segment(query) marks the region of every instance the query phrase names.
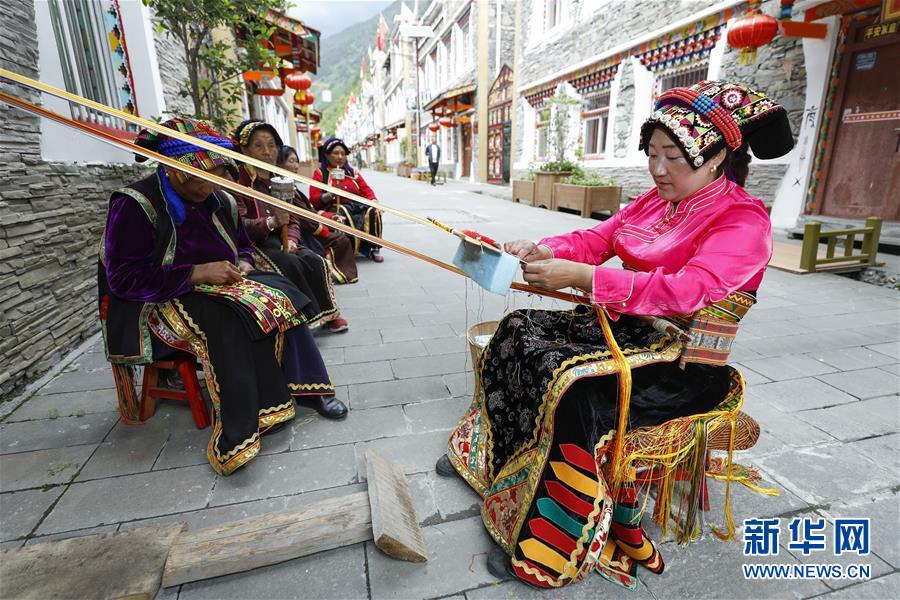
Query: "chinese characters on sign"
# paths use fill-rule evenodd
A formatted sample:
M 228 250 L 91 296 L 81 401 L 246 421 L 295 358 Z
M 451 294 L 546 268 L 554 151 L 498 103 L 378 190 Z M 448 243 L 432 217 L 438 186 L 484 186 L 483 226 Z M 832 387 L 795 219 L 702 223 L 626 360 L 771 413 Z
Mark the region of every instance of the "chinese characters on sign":
M 748 556 L 778 556 L 779 546 L 781 531 L 781 518 L 754 518 L 744 520 L 743 537 L 743 555 Z M 855 554 L 859 556 L 866 556 L 870 554 L 870 534 L 868 518 L 837 518 L 834 523 L 834 531 L 832 551 L 835 556 L 846 554 Z M 827 523 L 824 518 L 816 519 L 808 517 L 794 517 L 788 525 L 789 539 L 787 546 L 788 550 L 798 550 L 805 556 L 809 556 L 812 552 L 826 550 L 826 531 Z

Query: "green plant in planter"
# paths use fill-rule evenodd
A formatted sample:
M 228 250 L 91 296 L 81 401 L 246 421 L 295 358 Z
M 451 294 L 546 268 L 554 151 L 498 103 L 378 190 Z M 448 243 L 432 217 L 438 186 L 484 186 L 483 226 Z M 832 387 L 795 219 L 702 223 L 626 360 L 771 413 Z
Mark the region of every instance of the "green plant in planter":
M 575 176 L 584 176 L 584 169 L 578 163 L 568 160 L 559 160 L 542 164 L 539 168 L 540 171 L 545 172 L 571 172 Z
M 528 170 L 522 174 L 518 177 L 516 179 L 523 181 L 534 181 L 535 179 L 535 175 L 533 171 L 534 170 Z
M 612 175 L 604 175 L 596 171 L 585 171 L 579 169 L 580 173 L 577 172 L 567 178 L 563 179 L 562 183 L 573 185 L 592 187 L 613 187 L 617 186 L 617 181 Z

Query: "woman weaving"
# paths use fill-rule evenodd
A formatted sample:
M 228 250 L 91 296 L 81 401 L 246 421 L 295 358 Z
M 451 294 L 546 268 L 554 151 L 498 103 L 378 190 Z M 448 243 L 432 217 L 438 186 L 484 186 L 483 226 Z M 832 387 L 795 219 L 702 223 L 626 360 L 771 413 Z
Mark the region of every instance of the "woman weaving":
M 123 422 L 140 422 L 132 365 L 147 364 L 178 349 L 195 355 L 202 365 L 214 409 L 214 424 L 206 456 L 215 472 L 227 476 L 260 453 L 260 436 L 295 417 L 293 397 L 333 397 L 334 390 L 302 312 L 310 300 L 281 275 L 255 271 L 251 245 L 240 220 L 234 198 L 207 182 L 162 165 L 152 175 L 112 193 L 98 268 L 100 313 L 107 355 L 113 367 Z M 144 129 L 134 143 L 220 177 L 235 176 L 237 169 L 227 157 Z M 211 129 L 206 123 L 189 119 L 172 119 L 162 125 L 229 149 L 232 142 Z
M 753 303 L 771 252 L 771 225 L 762 202 L 743 191 L 751 151 L 761 159 L 785 155 L 794 145 L 785 110 L 761 93 L 737 84 L 705 81 L 690 87 L 665 92 L 641 130 L 640 148 L 646 152 L 655 187 L 599 226 L 534 242 L 521 240 L 507 243 L 505 249 L 523 259 L 525 281 L 547 289 L 576 287 L 589 292 L 593 306 L 568 311 L 522 310 L 506 315 L 476 365 L 477 383 L 474 401 L 450 438 L 447 454 L 437 462 L 440 475 L 458 473 L 483 497 L 482 516 L 487 529 L 500 546 L 488 558 L 488 567 L 497 577 L 513 576 L 538 587 L 556 587 L 579 580 L 592 570 L 613 581 L 633 588 L 637 563 L 658 574 L 664 567 L 661 555 L 640 525 L 641 505 L 629 471 L 628 437 L 623 435 L 621 455 L 615 440 L 619 411 L 626 415 L 628 431 L 739 405 L 744 387 L 738 372 L 725 364 L 737 323 Z M 615 355 L 607 345 L 595 311 L 605 310 L 613 321 L 612 333 L 632 371 L 630 404 L 618 405 Z M 639 316 L 663 316 L 690 331 L 679 337 Z M 697 530 L 691 509 L 679 539 L 687 542 Z M 690 465 L 695 475 L 690 504 L 705 468 L 701 459 Z M 622 259 L 625 269 L 599 266 L 615 255 Z M 668 510 L 656 516 L 666 523 Z

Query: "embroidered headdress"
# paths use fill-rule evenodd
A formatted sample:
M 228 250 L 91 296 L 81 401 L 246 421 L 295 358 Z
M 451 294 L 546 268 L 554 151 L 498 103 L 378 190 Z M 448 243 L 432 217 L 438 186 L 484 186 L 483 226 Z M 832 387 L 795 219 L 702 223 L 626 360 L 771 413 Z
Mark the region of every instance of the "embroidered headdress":
M 241 122 L 234 133 L 234 142 L 241 147 L 249 145 L 253 133 L 260 130 L 269 132 L 273 137 L 278 148 L 284 145 L 283 141 L 274 126 L 264 121 L 251 119 Z
M 169 137 L 164 134 L 144 129 L 135 138 L 135 144 L 201 170 L 208 171 L 223 165 L 235 180 L 238 174 L 235 163 L 229 158 L 221 154 Z M 232 140 L 216 132 L 207 122 L 186 118 L 174 118 L 162 123 L 162 126 L 217 145 L 227 149 L 233 149 Z M 185 210 L 182 200 L 172 188 L 162 164 L 157 170 L 170 215 L 177 226 L 185 220 Z M 136 157 L 137 161 L 142 162 L 147 159 L 143 157 Z
M 647 151 L 654 127 L 665 128 L 681 146 L 696 170 L 724 147 L 736 150 L 747 143 L 755 157 L 763 159 L 776 158 L 788 153 L 793 147 L 794 143 L 785 109 L 764 94 L 743 85 L 721 81 L 702 81 L 688 88 L 674 88 L 663 93 L 656 104 L 656 109 L 642 126 L 639 149 Z

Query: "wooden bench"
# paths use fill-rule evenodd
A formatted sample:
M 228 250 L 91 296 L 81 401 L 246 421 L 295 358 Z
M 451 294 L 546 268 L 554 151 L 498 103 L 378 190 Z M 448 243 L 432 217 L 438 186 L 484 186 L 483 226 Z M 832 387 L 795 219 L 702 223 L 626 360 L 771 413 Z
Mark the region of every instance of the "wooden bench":
M 834 270 L 853 270 L 875 265 L 882 224 L 882 218 L 871 217 L 865 220 L 865 227 L 822 232 L 822 223 L 815 221 L 805 223 L 803 242 L 800 259 L 800 269 L 807 272 Z M 861 250 L 859 254 L 853 254 L 856 236 L 862 236 Z M 820 256 L 818 245 L 823 238 L 826 243 L 826 252 L 824 257 Z M 844 252 L 838 256 L 834 256 L 840 240 Z

